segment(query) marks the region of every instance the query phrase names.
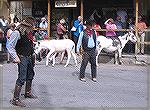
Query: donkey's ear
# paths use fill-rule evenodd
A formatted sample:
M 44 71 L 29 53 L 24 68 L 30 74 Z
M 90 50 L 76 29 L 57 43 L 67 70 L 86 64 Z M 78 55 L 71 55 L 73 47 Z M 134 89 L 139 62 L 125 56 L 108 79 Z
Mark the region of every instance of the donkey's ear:
M 38 42 L 33 41 L 33 42 L 34 47 L 37 43 Z
M 38 45 L 40 45 L 40 42 L 38 42 Z
M 135 31 L 135 29 L 133 28 L 132 29 L 131 28 L 129 32 L 131 33 L 134 33 Z

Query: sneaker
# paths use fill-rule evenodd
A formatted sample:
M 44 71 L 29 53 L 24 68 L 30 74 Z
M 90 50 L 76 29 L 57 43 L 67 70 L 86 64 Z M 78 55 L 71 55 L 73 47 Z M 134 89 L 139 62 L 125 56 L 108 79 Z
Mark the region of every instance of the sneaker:
M 85 78 L 81 78 L 79 79 L 83 82 L 86 82 Z
M 92 78 L 92 81 L 95 82 L 97 81 L 96 78 Z

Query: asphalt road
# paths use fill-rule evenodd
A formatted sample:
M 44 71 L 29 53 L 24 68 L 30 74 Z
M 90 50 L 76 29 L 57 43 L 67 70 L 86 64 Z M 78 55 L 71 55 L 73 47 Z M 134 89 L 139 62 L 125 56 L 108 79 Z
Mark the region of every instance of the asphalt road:
M 97 68 L 97 82 L 93 82 L 91 79 L 90 69 L 90 65 L 89 63 L 86 69 L 86 82 L 82 82 L 78 79 L 80 63 L 76 68 L 71 60 L 71 64 L 67 66 L 69 67 L 63 68 L 64 64 L 60 64 L 56 62 L 55 68 L 50 65 L 47 68 L 45 65 L 45 61 L 39 63 L 37 62 L 35 66 L 35 71 L 36 73 L 35 78 L 33 81 L 33 93 L 37 95 L 39 99 L 25 99 L 22 95 L 21 98 L 26 105 L 31 108 L 47 109 L 51 108 L 60 110 L 60 109 L 64 110 L 70 108 L 86 108 L 85 110 L 93 109 L 108 108 L 106 107 L 115 108 L 143 108 L 147 107 L 148 99 L 148 71 L 147 66 L 133 65 L 125 65 L 103 64 L 101 63 Z M 18 108 L 9 104 L 9 100 L 12 98 L 15 81 L 17 77 L 17 65 L 11 63 L 9 64 L 5 63 L 1 66 L 1 90 L 2 94 L 1 103 L 2 110 L 6 108 Z M 25 92 L 23 87 L 21 95 Z

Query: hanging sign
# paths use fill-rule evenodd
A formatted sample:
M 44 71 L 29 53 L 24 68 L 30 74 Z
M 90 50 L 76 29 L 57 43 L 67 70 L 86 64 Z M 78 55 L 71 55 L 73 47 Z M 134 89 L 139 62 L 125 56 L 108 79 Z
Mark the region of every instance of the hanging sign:
M 56 0 L 55 3 L 55 7 L 77 7 L 77 0 Z

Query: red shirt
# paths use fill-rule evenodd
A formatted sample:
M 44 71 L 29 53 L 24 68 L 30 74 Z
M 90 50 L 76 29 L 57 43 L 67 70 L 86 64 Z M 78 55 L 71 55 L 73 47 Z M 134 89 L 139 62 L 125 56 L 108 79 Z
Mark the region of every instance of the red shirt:
M 98 29 L 101 29 L 100 25 L 96 24 L 91 27 L 96 30 Z M 100 34 L 100 33 L 96 31 L 96 36 L 99 36 Z

